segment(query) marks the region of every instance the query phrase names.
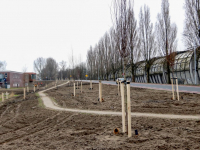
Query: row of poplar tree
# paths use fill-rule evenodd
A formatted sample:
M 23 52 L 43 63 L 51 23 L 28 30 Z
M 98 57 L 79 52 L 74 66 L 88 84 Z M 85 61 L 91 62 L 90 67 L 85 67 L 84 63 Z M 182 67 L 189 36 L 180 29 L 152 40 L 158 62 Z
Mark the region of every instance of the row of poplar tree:
M 162 0 L 161 5 L 161 9 L 157 16 L 157 20 L 154 25 L 151 21 L 150 9 L 147 5 L 141 6 L 138 19 L 137 21 L 134 12 L 134 2 L 131 0 L 115 0 L 113 4 L 112 13 L 113 26 L 102 36 L 94 47 L 90 46 L 90 47 L 87 53 L 87 64 L 88 74 L 91 79 L 104 78 L 108 79 L 108 76 L 111 72 L 113 75 L 112 79 L 115 79 L 115 74 L 117 70 L 121 69 L 125 71 L 128 65 L 131 67 L 132 81 L 136 81 L 135 80 L 136 63 L 140 61 L 144 61 L 146 65 L 145 70 L 147 78 L 147 82 L 150 82 L 149 74 L 150 68 L 152 62 L 152 58 L 157 57 L 161 57 L 165 56 L 166 60 L 166 68 L 168 76 L 168 83 L 170 83 L 170 69 L 173 69 L 173 63 L 175 55 L 173 55 L 177 50 L 177 25 L 171 22 L 170 15 L 170 4 L 168 0 Z M 194 44 L 199 45 L 199 21 L 200 15 L 199 4 L 199 0 L 185 0 L 184 8 L 185 10 L 185 15 L 183 39 L 184 43 L 186 47 L 192 47 Z

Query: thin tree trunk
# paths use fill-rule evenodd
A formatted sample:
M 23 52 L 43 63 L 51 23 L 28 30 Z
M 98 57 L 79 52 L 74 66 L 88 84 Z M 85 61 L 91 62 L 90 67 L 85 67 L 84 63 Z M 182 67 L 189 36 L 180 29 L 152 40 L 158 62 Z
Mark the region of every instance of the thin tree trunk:
M 132 71 L 132 82 L 135 82 L 135 73 L 134 75 L 135 69 L 133 62 L 131 65 L 132 69 L 131 67 Z
M 127 105 L 127 88 L 125 83 L 124 96 L 125 104 L 125 108 L 126 116 L 125 121 L 127 133 L 128 135 L 128 118 Z M 124 67 L 123 72 L 124 79 L 126 82 L 126 58 L 124 58 L 123 61 L 123 69 Z
M 167 74 L 168 72 L 167 76 L 168 80 L 168 84 L 171 84 L 170 75 L 170 66 L 168 61 L 167 63 Z
M 147 82 L 148 83 L 150 83 L 150 73 L 149 75 L 150 68 L 149 61 L 146 66 L 147 78 L 146 76 Z
M 113 73 L 113 79 L 115 82 L 115 73 Z

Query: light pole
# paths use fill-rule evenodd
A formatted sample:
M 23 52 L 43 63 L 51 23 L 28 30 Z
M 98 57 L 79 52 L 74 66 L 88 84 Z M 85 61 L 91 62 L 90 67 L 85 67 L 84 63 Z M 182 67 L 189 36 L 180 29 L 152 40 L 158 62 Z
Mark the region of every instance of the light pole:
M 194 45 L 194 67 L 195 79 L 195 86 L 197 84 L 196 81 L 196 52 L 195 43 Z

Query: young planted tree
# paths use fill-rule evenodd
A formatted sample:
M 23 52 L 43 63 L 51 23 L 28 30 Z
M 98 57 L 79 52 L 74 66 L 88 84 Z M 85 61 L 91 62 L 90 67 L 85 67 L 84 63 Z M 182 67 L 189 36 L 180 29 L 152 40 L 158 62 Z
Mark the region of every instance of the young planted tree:
M 125 82 L 126 80 L 126 74 L 127 58 L 130 54 L 128 48 L 128 26 L 129 22 L 128 15 L 129 6 L 127 2 L 127 0 L 115 0 L 114 3 L 114 26 L 113 24 L 114 29 L 118 36 L 115 39 L 117 44 L 117 48 L 123 61 L 123 75 Z M 125 96 L 124 94 L 125 103 L 125 108 L 127 113 L 127 90 L 125 85 L 125 92 L 124 90 Z M 126 120 L 127 132 L 128 130 L 128 115 L 126 115 Z
M 132 5 L 131 7 L 132 3 L 129 3 L 128 16 L 128 46 L 130 53 L 130 62 L 129 62 L 131 66 L 132 77 L 132 81 L 135 82 L 135 77 L 134 77 L 136 65 L 137 60 L 138 62 L 139 56 L 139 50 L 138 46 L 139 44 L 139 40 L 137 30 L 138 30 L 137 27 L 137 22 L 135 18 L 134 13 L 133 7 Z
M 156 50 L 154 46 L 155 42 L 154 40 L 153 25 L 151 22 L 150 17 L 150 8 L 147 6 L 145 4 L 143 9 L 141 6 L 139 16 L 139 29 L 140 45 L 141 55 L 146 63 L 145 70 L 146 74 L 146 79 L 149 84 L 150 80 L 150 76 L 149 74 L 151 63 L 151 58 L 155 56 Z
M 167 81 L 170 85 L 170 65 L 171 60 L 168 60 L 172 57 L 168 55 L 171 55 L 172 53 L 172 52 L 176 51 L 177 43 L 176 37 L 177 35 L 177 27 L 175 23 L 173 23 L 171 24 L 169 13 L 169 4 L 168 0 L 162 0 L 161 7 L 161 13 L 158 13 L 156 27 L 156 33 L 157 45 L 161 55 L 166 57 L 167 67 Z
M 28 87 L 29 78 L 28 74 L 26 74 L 28 67 L 25 65 L 22 69 L 23 75 L 23 77 L 24 89 L 27 85 Z

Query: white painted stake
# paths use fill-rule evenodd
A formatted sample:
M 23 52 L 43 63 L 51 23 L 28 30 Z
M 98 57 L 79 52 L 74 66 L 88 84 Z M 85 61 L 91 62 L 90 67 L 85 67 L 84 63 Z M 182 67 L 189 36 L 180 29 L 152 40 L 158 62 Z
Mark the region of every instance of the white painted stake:
M 27 92 L 29 92 L 29 87 L 27 85 Z
M 177 93 L 178 102 L 179 101 L 179 97 L 178 84 L 178 79 L 176 79 L 176 83 Z
M 34 86 L 34 93 L 35 91 L 35 84 Z
M 125 133 L 126 132 L 125 123 L 125 112 L 124 99 L 124 83 L 120 83 L 121 89 L 121 93 L 122 107 L 122 132 Z
M 130 82 L 127 82 L 127 106 L 128 120 L 128 137 L 132 137 L 131 126 L 131 107 L 130 94 Z
M 81 94 L 82 92 L 82 80 L 81 82 Z
M 26 97 L 26 91 L 24 87 L 24 101 Z
M 102 84 L 100 80 L 99 83 L 99 101 L 102 102 Z
M 4 93 L 2 93 L 2 103 L 4 100 Z
M 175 99 L 174 96 L 174 88 L 173 83 L 173 79 L 171 79 L 172 86 L 172 90 L 173 100 Z
M 75 96 L 75 82 L 74 84 L 74 98 Z

